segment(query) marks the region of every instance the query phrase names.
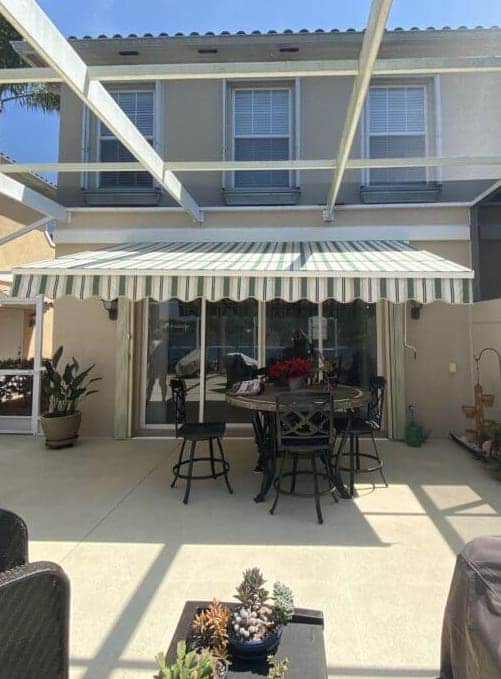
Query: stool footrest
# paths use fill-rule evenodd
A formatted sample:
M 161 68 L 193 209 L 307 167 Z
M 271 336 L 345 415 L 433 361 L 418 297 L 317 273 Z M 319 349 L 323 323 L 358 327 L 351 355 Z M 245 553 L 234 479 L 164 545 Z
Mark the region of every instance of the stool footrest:
M 176 478 L 187 480 L 189 477 L 193 480 L 199 480 L 214 479 L 223 476 L 229 472 L 230 466 L 228 462 L 218 457 L 214 457 L 213 460 L 214 464 L 221 465 L 222 469 L 214 474 L 200 475 L 191 474 L 191 477 L 188 475 L 180 473 L 180 469 L 185 465 L 191 464 L 189 459 L 187 459 L 175 464 L 172 469 Z M 211 457 L 197 457 L 192 460 L 194 465 L 200 462 L 211 462 Z

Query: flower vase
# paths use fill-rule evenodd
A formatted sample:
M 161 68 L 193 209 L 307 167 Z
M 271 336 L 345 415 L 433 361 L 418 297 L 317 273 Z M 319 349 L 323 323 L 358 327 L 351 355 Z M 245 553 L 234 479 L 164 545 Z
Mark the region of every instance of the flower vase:
M 306 385 L 306 378 L 303 376 L 298 376 L 300 377 L 296 377 L 290 378 L 288 383 L 290 391 L 297 391 L 303 389 Z

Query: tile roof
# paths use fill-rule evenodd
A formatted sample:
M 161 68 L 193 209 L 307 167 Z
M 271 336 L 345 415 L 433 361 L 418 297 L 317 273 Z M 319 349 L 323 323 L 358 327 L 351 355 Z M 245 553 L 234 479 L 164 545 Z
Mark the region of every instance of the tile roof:
M 327 29 L 320 28 L 309 30 L 311 29 L 303 28 L 298 30 L 286 29 L 279 31 L 273 29 L 266 31 L 254 30 L 248 31 L 240 30 L 232 32 L 225 30 L 218 33 L 210 31 L 200 33 L 195 31 L 188 33 L 177 32 L 170 34 L 165 32 L 161 32 L 155 35 L 149 32 L 142 34 L 131 33 L 127 35 L 115 34 L 111 35 L 101 34 L 97 36 L 85 35 L 81 37 L 73 36 L 69 36 L 67 40 L 102 40 L 135 38 L 190 37 L 243 36 L 290 35 L 340 33 L 363 33 L 365 29 L 348 28 L 343 30 L 337 28 Z M 495 25 L 491 26 L 480 26 L 471 27 L 462 25 L 457 27 L 444 26 L 442 27 L 435 27 L 431 26 L 424 28 L 414 26 L 410 28 L 397 27 L 385 30 L 387 32 L 420 32 L 443 31 L 459 32 L 460 31 L 480 31 L 499 30 L 500 26 Z

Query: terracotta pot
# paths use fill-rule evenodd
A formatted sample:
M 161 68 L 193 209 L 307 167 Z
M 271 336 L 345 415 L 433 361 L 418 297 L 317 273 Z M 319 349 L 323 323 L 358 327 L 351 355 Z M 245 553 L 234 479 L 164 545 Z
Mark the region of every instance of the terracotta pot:
M 475 406 L 471 406 L 463 405 L 462 408 L 464 415 L 468 418 L 474 418 L 476 414 L 476 408 Z
M 73 414 L 65 416 L 54 417 L 44 416 L 40 417 L 42 428 L 46 438 L 46 447 L 55 449 L 72 446 L 78 437 L 78 433 L 81 421 L 81 413 L 78 411 Z
M 484 405 L 488 407 L 492 407 L 494 404 L 495 396 L 492 394 L 487 394 L 483 393 L 481 397 L 481 400 Z

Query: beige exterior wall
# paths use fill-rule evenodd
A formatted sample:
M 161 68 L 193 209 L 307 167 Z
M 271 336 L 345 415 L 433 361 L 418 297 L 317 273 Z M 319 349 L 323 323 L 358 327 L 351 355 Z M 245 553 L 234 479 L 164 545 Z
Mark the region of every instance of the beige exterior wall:
M 82 244 L 82 249 L 87 249 L 90 243 L 120 242 L 124 240 L 142 240 L 141 232 L 151 229 L 159 230 L 156 240 L 162 240 L 162 230 L 168 229 L 190 229 L 190 238 L 203 238 L 206 231 L 210 229 L 221 230 L 221 238 L 225 238 L 224 229 L 238 229 L 239 238 L 246 238 L 248 234 L 241 229 L 272 229 L 272 237 L 278 236 L 274 228 L 299 227 L 304 229 L 304 237 L 312 227 L 319 227 L 324 235 L 317 238 L 335 237 L 337 227 L 362 227 L 385 226 L 395 227 L 456 226 L 467 228 L 469 223 L 469 209 L 465 207 L 413 206 L 407 207 L 403 206 L 398 208 L 373 208 L 350 209 L 341 207 L 336 211 L 335 221 L 329 226 L 323 221 L 321 208 L 298 210 L 260 208 L 256 210 L 219 210 L 206 212 L 203 226 L 197 227 L 182 210 L 112 209 L 98 209 L 72 212 L 72 218 L 69 224 L 59 224 L 55 237 L 58 247 L 66 243 Z M 355 237 L 364 238 L 363 230 Z M 406 238 L 400 233 L 397 237 Z
M 0 359 L 7 359 L 20 357 L 31 358 L 34 354 L 34 329 L 31 325 L 34 308 L 15 308 L 5 306 L 0 308 Z M 44 259 L 52 259 L 55 255 L 55 251 L 42 231 L 33 231 L 5 244 L 0 247 L 0 281 L 2 272 L 9 272 L 14 266 Z M 0 195 L 0 238 L 9 235 L 26 225 L 34 222 L 41 218 L 40 213 Z M 44 324 L 43 355 L 50 356 L 52 352 L 52 335 L 53 313 L 49 306 L 44 315 Z M 8 287 L 5 283 L 2 287 L 8 293 Z
M 470 73 L 421 77 L 374 78 L 373 84 L 424 84 L 427 96 L 428 155 L 442 154 L 448 156 L 501 154 L 501 124 L 498 114 L 498 101 L 501 88 L 501 73 Z M 171 161 L 221 160 L 226 144 L 226 156 L 231 158 L 231 104 L 223 95 L 223 80 L 184 80 L 161 82 L 158 87 L 160 118 L 157 122 L 157 151 Z M 268 85 L 290 85 L 296 91 L 299 107 L 293 106 L 293 124 L 297 129 L 301 159 L 336 158 L 353 81 L 353 77 L 308 77 L 295 80 L 268 81 Z M 477 42 L 461 42 L 459 35 L 453 47 L 430 36 L 402 34 L 399 40 L 392 35 L 392 44 L 384 45 L 380 54 L 385 57 L 490 55 L 499 53 L 496 35 L 485 36 L 485 32 Z M 469 200 L 481 191 L 487 180 L 498 178 L 498 167 L 435 168 L 428 171 L 428 179 L 444 182 L 441 200 Z M 60 161 L 80 161 L 82 152 L 82 105 L 75 95 L 63 86 L 61 108 Z M 179 177 L 202 206 L 223 205 L 221 172 L 183 173 Z M 329 171 L 303 171 L 300 176 L 300 205 L 325 204 L 331 176 Z M 60 176 L 59 199 L 67 205 L 84 205 L 80 173 L 69 173 Z M 361 171 L 349 171 L 345 175 L 339 198 L 340 203 L 360 202 L 359 188 L 366 178 Z M 320 43 L 314 58 L 349 58 L 356 55 L 358 46 L 354 43 L 347 52 L 339 41 L 339 51 L 331 45 L 327 48 L 324 41 Z M 253 48 L 247 39 L 234 58 L 242 62 L 256 57 L 268 59 L 270 54 L 256 42 Z M 96 119 L 91 116 L 87 147 L 88 160 L 97 160 Z M 85 54 L 90 63 L 105 63 L 110 60 L 106 55 L 107 44 L 96 44 L 92 54 Z M 351 151 L 352 158 L 363 156 L 363 117 Z M 110 89 L 155 89 L 155 83 L 118 83 L 109 85 Z M 227 91 L 243 82 L 227 80 Z M 167 196 L 162 196 L 161 205 L 176 204 Z M 89 187 L 95 186 L 97 174 L 89 176 Z M 463 183 L 466 179 L 479 181 L 477 187 Z M 224 108 L 226 108 L 226 128 L 223 134 Z M 308 49 L 312 49 L 315 39 L 310 38 Z M 228 172 L 227 182 L 232 183 Z M 266 79 L 258 81 L 266 85 Z
M 94 362 L 96 365 L 92 375 L 103 378 L 97 386 L 99 393 L 90 396 L 80 404 L 83 415 L 81 435 L 108 436 L 113 435 L 113 409 L 115 390 L 116 322 L 110 321 L 101 301 L 95 298 L 82 302 L 70 296 L 55 301 L 54 347 L 64 346 L 63 362 L 75 356 L 83 369 Z

